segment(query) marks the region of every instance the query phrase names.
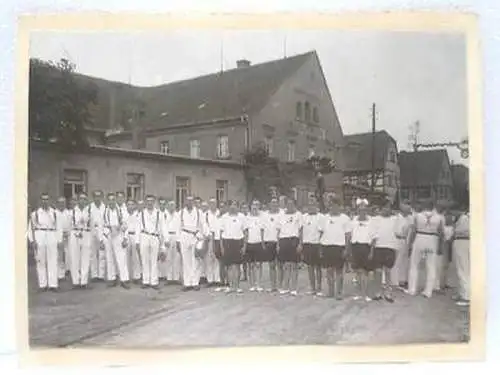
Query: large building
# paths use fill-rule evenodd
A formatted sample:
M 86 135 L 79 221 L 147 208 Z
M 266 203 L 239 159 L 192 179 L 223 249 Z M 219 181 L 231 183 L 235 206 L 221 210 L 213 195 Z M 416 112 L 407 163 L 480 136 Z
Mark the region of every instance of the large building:
M 255 65 L 245 60 L 237 61 L 237 68 L 204 76 L 154 87 L 139 87 L 78 75 L 79 80 L 93 83 L 98 89 L 98 104 L 92 108 L 95 129 L 91 135 L 91 144 L 110 150 L 136 151 L 135 155 L 139 158 L 140 153 L 158 156 L 157 163 L 167 162 L 159 156 L 183 157 L 186 171 L 164 168 L 162 178 L 176 184 L 163 184 L 167 189 L 162 195 L 174 196 L 181 186 L 187 186 L 188 192 L 198 195 L 196 174 L 201 169 L 189 170 L 197 161 L 211 161 L 213 166 L 220 162 L 241 164 L 243 155 L 252 145 L 263 144 L 270 155 L 289 165 L 303 162 L 311 155 L 326 156 L 336 161 L 338 169 L 324 178 L 327 190 L 342 194 L 342 176 L 343 162 L 342 155 L 343 135 L 334 105 L 316 51 L 303 54 Z M 298 172 L 291 187 L 300 201 L 315 191 L 315 180 Z M 151 171 L 150 162 L 134 168 L 137 178 L 147 191 L 157 184 L 161 184 Z M 117 179 L 106 184 L 115 189 L 125 190 L 123 176 L 106 175 L 107 179 Z M 213 197 L 221 188 L 209 168 L 206 173 L 213 181 L 204 180 L 205 186 L 211 186 Z M 102 163 L 91 164 L 98 170 L 89 173 L 107 174 L 113 170 L 101 170 Z M 58 194 L 67 193 L 64 181 L 58 181 Z M 131 189 L 127 191 L 134 198 L 139 198 Z M 76 169 L 67 163 L 66 170 Z M 100 187 L 93 184 L 89 188 Z
M 454 187 L 454 199 L 458 204 L 468 206 L 469 202 L 469 196 L 470 192 L 469 185 L 469 170 L 467 166 L 460 164 L 451 164 L 451 171 Z
M 348 199 L 352 196 L 356 195 L 356 190 L 366 191 L 363 195 L 369 195 L 372 190 L 372 181 L 374 184 L 373 191 L 379 195 L 383 194 L 387 198 L 393 203 L 399 202 L 400 178 L 400 168 L 398 162 L 398 151 L 397 144 L 393 137 L 384 130 L 380 131 L 348 135 L 344 137 L 345 144 L 344 153 L 344 172 L 345 194 Z
M 449 157 L 446 149 L 439 149 L 437 150 L 429 150 L 414 152 L 401 152 L 399 155 L 399 161 L 401 173 L 401 198 L 412 201 L 428 199 L 448 205 L 453 203 L 453 182 Z

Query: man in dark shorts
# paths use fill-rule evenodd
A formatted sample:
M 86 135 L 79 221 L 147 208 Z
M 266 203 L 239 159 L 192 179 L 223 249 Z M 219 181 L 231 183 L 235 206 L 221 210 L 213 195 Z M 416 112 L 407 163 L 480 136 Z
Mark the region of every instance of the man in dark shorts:
M 320 258 L 320 223 L 323 215 L 319 213 L 319 209 L 317 201 L 315 198 L 310 198 L 307 212 L 303 216 L 303 234 L 302 238 L 303 256 L 303 262 L 307 265 L 310 285 L 310 290 L 307 294 L 322 296 L 321 287 L 322 276 Z
M 390 281 L 390 273 L 395 263 L 396 257 L 396 251 L 398 251 L 397 226 L 397 217 L 392 214 L 391 206 L 388 201 L 380 212 L 380 217 L 376 220 L 375 241 L 375 247 L 371 261 L 375 272 L 375 278 L 378 289 L 373 300 L 380 300 L 384 299 L 389 302 L 394 302 L 392 295 L 392 289 Z M 383 280 L 387 281 L 385 284 Z
M 278 204 L 277 198 L 272 198 L 269 204 L 269 211 L 263 213 L 262 221 L 263 222 L 265 254 L 266 256 L 263 262 L 268 262 L 270 278 L 270 288 L 267 289 L 268 292 L 277 292 L 277 255 L 278 227 L 281 215 Z

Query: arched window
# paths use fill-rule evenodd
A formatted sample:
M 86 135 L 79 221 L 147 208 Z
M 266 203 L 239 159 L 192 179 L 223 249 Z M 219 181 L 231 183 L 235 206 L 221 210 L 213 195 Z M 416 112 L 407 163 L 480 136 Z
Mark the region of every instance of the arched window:
M 296 117 L 297 119 L 301 119 L 302 117 L 302 104 L 301 102 L 297 102 L 296 105 Z
M 310 121 L 311 114 L 310 111 L 310 103 L 306 101 L 304 107 L 304 114 L 305 120 L 306 122 Z
M 319 108 L 315 107 L 313 109 L 313 120 L 315 123 L 319 123 L 319 118 L 318 109 Z

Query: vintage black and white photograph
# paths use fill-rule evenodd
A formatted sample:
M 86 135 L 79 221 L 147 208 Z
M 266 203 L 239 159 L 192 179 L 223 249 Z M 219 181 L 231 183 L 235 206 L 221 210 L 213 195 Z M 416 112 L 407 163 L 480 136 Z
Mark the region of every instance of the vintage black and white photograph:
M 466 343 L 470 340 L 469 157 L 467 66 L 467 41 L 463 33 L 447 31 L 398 31 L 367 29 L 220 28 L 130 31 L 32 30 L 29 41 L 29 136 L 26 241 L 28 285 L 29 344 L 31 348 L 167 348 L 308 345 L 388 345 Z

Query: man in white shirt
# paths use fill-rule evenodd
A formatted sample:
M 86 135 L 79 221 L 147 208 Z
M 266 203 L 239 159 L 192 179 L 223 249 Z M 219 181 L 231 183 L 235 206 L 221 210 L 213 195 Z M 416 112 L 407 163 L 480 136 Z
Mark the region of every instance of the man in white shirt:
M 200 270 L 200 263 L 201 261 L 197 253 L 196 248 L 197 244 L 204 239 L 204 230 L 201 211 L 194 206 L 194 201 L 192 195 L 186 198 L 186 206 L 180 210 L 179 217 L 180 226 L 179 237 L 180 247 L 182 259 L 182 269 L 184 290 L 190 290 L 192 289 L 199 290 Z
M 162 239 L 163 243 L 162 250 L 165 254 L 166 276 L 166 285 L 177 284 L 181 283 L 182 276 L 180 246 L 178 241 L 179 237 L 179 224 L 179 214 L 176 210 L 176 205 L 174 200 L 168 198 L 167 202 L 166 211 L 162 219 L 162 231 L 164 238 Z
M 139 217 L 136 210 L 134 201 L 130 199 L 127 202 L 127 211 L 125 215 L 125 219 L 127 243 L 127 260 L 130 279 L 131 278 L 134 284 L 140 284 L 142 272 L 142 267 L 140 257 L 140 251 L 136 247 L 135 240 L 140 229 L 139 226 Z
M 339 200 L 336 196 L 330 196 L 328 203 L 328 212 L 321 216 L 320 224 L 321 238 L 320 237 L 321 255 L 320 262 L 323 267 L 327 269 L 329 295 L 339 300 L 343 298 L 343 290 L 344 266 L 347 255 L 347 247 L 350 237 L 350 218 L 345 214 L 340 211 Z
M 69 266 L 69 235 L 71 228 L 70 216 L 67 211 L 66 206 L 66 197 L 58 197 L 56 204 L 56 209 L 57 221 L 60 228 L 59 230 L 62 232 L 62 247 L 58 253 L 58 276 L 59 280 L 64 279 L 68 270 L 69 272 L 68 264 Z
M 121 211 L 122 216 L 124 217 L 126 215 L 127 209 L 127 204 L 125 195 L 123 191 L 120 191 L 116 192 L 116 202 L 118 207 Z
M 104 212 L 103 219 L 103 223 L 102 240 L 104 241 L 106 250 L 107 278 L 110 287 L 118 285 L 117 270 L 121 286 L 125 289 L 129 289 L 129 277 L 127 257 L 128 251 L 128 238 L 126 225 L 127 221 L 116 201 L 116 197 L 114 193 L 109 193 L 107 197 L 107 206 Z
M 161 238 L 160 240 L 160 256 L 158 260 L 158 275 L 160 281 L 166 281 L 167 272 L 166 247 L 167 238 Z M 165 225 L 167 210 L 167 200 L 163 197 L 158 197 L 158 207 L 160 214 L 160 218 L 162 229 Z M 162 254 L 166 256 L 161 255 Z
M 456 272 L 458 277 L 459 291 L 459 300 L 457 301 L 457 305 L 462 306 L 468 306 L 470 299 L 470 216 L 467 208 L 459 217 L 455 225 L 453 239 L 453 262 L 456 268 Z
M 217 220 L 218 222 L 219 211 L 217 208 L 216 200 L 212 197 L 208 202 L 208 209 L 204 213 L 205 226 L 207 230 L 206 237 L 207 235 L 207 251 L 203 260 L 204 262 L 204 267 L 206 274 L 207 281 L 209 286 L 214 286 L 221 282 L 220 277 L 219 262 L 215 253 L 215 238 L 218 226 Z M 219 238 L 220 232 L 219 232 L 216 237 Z
M 278 228 L 281 216 L 277 198 L 272 198 L 269 204 L 269 209 L 263 216 L 264 242 L 266 251 L 265 253 L 266 257 L 264 261 L 268 262 L 269 266 L 270 280 L 270 288 L 266 291 L 271 292 L 277 292 L 277 250 L 278 232 Z
M 92 236 L 90 260 L 90 273 L 92 280 L 96 280 L 103 281 L 105 277 L 107 263 L 105 250 L 102 248 L 100 235 L 102 231 L 104 212 L 106 207 L 103 201 L 103 194 L 101 190 L 96 190 L 93 194 L 93 201 L 90 205 L 90 211 L 91 217 L 90 221 L 92 230 L 91 234 Z
M 438 253 L 441 251 L 441 244 L 443 232 L 443 222 L 441 216 L 433 212 L 433 205 L 430 200 L 423 205 L 423 210 L 415 215 L 412 236 L 410 242 L 411 251 L 410 260 L 409 283 L 409 288 L 408 293 L 411 295 L 416 295 L 418 286 L 419 266 L 422 259 L 425 259 L 426 271 L 426 281 L 425 288 L 422 294 L 429 299 L 432 295 L 436 281 L 436 262 Z
M 396 216 L 396 237 L 398 244 L 398 248 L 396 254 L 396 259 L 395 264 L 391 271 L 390 277 L 391 285 L 400 288 L 407 288 L 409 256 L 408 241 L 412 223 L 411 208 L 407 203 L 402 203 L 400 207 L 400 212 Z
M 40 207 L 32 213 L 28 225 L 28 239 L 35 255 L 36 265 L 39 287 L 39 291 L 44 291 L 48 288 L 52 291 L 58 291 L 58 249 L 62 249 L 63 237 L 61 227 L 57 222 L 57 216 L 55 210 L 49 206 L 49 195 L 44 193 L 40 197 Z
M 249 266 L 249 277 L 250 291 L 256 291 L 260 292 L 263 291 L 262 284 L 262 269 L 263 255 L 265 251 L 263 235 L 264 230 L 263 225 L 262 214 L 259 209 L 260 207 L 260 201 L 254 200 L 251 205 L 250 212 L 244 222 L 244 228 L 246 232 L 245 236 L 247 245 L 246 249 L 246 253 Z
M 283 274 L 280 285 L 280 294 L 285 294 L 289 293 L 295 297 L 298 293 L 297 289 L 298 273 L 298 264 L 302 250 L 301 240 L 303 223 L 301 214 L 297 211 L 294 200 L 288 198 L 287 205 L 287 209 L 285 213 L 281 215 L 278 227 L 278 242 L 277 251 L 278 261 L 282 264 Z
M 162 238 L 160 212 L 155 206 L 155 196 L 150 194 L 146 196 L 146 207 L 138 213 L 139 229 L 136 239 L 136 247 L 140 252 L 142 267 L 142 289 L 148 288 L 159 289 L 158 268 L 158 260 L 160 248 L 160 239 Z
M 318 203 L 315 198 L 310 198 L 306 213 L 303 216 L 303 231 L 302 236 L 303 262 L 307 265 L 310 287 L 308 294 L 313 294 L 322 295 L 321 290 L 321 286 L 322 276 L 320 258 L 320 238 L 321 230 L 320 226 L 322 215 L 319 211 Z
M 88 282 L 92 241 L 92 236 L 91 215 L 90 206 L 87 201 L 87 194 L 81 193 L 78 198 L 78 202 L 71 211 L 71 231 L 69 239 L 69 244 L 71 264 L 71 278 L 74 289 L 88 288 Z M 102 226 L 97 227 L 99 239 L 99 246 L 103 248 L 105 243 L 101 242 L 102 234 L 100 233 Z

